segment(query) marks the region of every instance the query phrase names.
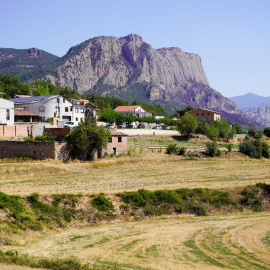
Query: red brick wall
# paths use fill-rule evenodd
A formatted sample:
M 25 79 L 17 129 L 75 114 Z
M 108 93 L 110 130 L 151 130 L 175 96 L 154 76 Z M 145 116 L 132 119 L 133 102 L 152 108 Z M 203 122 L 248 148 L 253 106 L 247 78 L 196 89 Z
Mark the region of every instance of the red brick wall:
M 26 126 L 15 126 L 1 125 L 0 128 L 0 137 L 14 137 L 18 136 L 27 137 L 28 135 L 28 127 Z
M 116 147 L 116 155 L 120 154 L 121 153 L 126 152 L 128 150 L 128 146 L 127 141 L 128 136 L 120 136 L 122 138 L 122 143 L 118 142 L 118 136 L 112 136 L 112 142 L 108 143 L 107 147 L 104 151 L 110 154 L 112 154 L 114 153 L 113 148 Z

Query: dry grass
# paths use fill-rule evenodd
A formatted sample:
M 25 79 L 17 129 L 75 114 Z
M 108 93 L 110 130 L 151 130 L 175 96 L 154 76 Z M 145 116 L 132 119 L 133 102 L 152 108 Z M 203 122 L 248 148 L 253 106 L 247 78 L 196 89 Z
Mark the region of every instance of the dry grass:
M 50 230 L 39 232 L 28 231 L 18 235 L 13 235 L 12 245 L 0 248 L 4 250 L 16 250 L 21 254 L 26 254 L 40 258 L 77 258 L 83 263 L 91 263 L 100 262 L 110 265 L 115 262 L 125 269 L 253 269 L 270 269 L 270 231 L 269 227 L 270 213 L 266 212 L 257 214 L 250 213 L 204 217 L 196 217 L 185 215 L 162 217 L 133 222 L 116 219 L 122 222 L 89 227 L 71 227 L 65 230 Z M 40 194 L 75 193 L 87 194 L 104 192 L 110 194 L 142 188 L 153 190 L 165 188 L 170 189 L 182 187 L 204 187 L 221 189 L 232 188 L 236 190 L 240 186 L 245 186 L 259 182 L 270 183 L 270 160 L 254 160 L 235 153 L 231 153 L 219 158 L 211 159 L 189 159 L 157 152 L 133 150 L 134 155 L 117 158 L 108 158 L 93 162 L 86 162 L 36 161 L 20 163 L 0 163 L 0 183 L 1 191 L 8 194 L 27 195 L 36 192 Z M 31 268 L 18 266 L 8 266 L 0 264 L 0 269 L 15 270 L 27 270 Z
M 184 159 L 178 156 L 169 156 L 164 153 L 152 152 L 148 150 L 144 150 L 141 154 L 137 153 L 135 157 L 108 158 L 93 162 L 81 162 L 77 161 L 64 163 L 60 161 L 45 161 L 18 163 L 0 163 L 0 183 L 1 191 L 8 194 L 25 195 L 35 192 L 42 194 L 77 193 L 87 194 L 92 193 L 113 193 L 124 191 L 136 190 L 140 188 L 144 188 L 152 190 L 165 188 L 170 189 L 182 187 L 194 188 L 196 187 L 221 188 L 227 188 L 241 186 L 245 186 L 259 182 L 270 183 L 270 160 L 256 160 L 247 158 L 238 154 L 229 154 L 224 157 L 212 159 L 208 158 L 204 159 Z
M 156 218 L 142 221 L 110 224 L 91 227 L 75 228 L 47 235 L 41 234 L 30 241 L 22 241 L 19 246 L 7 246 L 4 250 L 16 250 L 20 253 L 26 253 L 32 256 L 51 258 L 71 258 L 78 259 L 84 263 L 91 263 L 99 262 L 110 265 L 116 262 L 125 269 L 270 269 L 270 234 L 269 223 L 270 213 L 263 213 L 255 214 L 245 213 L 246 214 L 209 217 L 175 216 Z

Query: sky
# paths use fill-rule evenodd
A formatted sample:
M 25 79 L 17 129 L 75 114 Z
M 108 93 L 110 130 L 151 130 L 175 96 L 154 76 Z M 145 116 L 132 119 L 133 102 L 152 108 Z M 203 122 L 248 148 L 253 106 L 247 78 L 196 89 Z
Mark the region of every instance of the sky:
M 140 35 L 144 41 L 152 45 L 156 49 L 163 47 L 180 47 L 183 51 L 200 55 L 205 72 L 211 87 L 225 96 L 230 97 L 245 94 L 249 92 L 263 96 L 270 96 L 270 0 L 169 0 L 165 1 L 157 0 L 94 0 L 0 0 L 0 47 L 7 48 L 25 49 L 35 47 L 59 56 L 65 55 L 69 48 L 93 37 L 102 36 L 109 36 L 122 37 L 132 33 Z

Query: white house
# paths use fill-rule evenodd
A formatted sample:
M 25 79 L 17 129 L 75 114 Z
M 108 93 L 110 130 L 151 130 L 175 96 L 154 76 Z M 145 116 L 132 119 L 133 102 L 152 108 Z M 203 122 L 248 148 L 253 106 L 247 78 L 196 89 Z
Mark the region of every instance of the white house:
M 93 104 L 87 100 L 78 100 L 70 99 L 70 101 L 72 104 L 72 113 L 74 121 L 81 121 L 86 117 L 87 117 L 91 118 L 94 123 L 96 123 L 96 115 L 97 107 Z
M 50 95 L 48 96 L 38 96 L 30 97 L 16 98 L 12 99 L 15 108 L 22 108 L 26 111 L 31 112 L 40 116 L 42 121 L 46 121 L 49 118 L 56 118 L 60 119 L 65 122 L 70 121 L 76 121 L 73 119 L 72 104 L 71 102 L 59 95 Z
M 90 117 L 95 124 L 96 120 L 96 115 L 97 107 L 93 104 L 86 100 L 76 100 L 72 99 L 68 100 L 59 95 L 51 95 L 47 96 L 43 96 L 27 97 L 17 98 L 11 99 L 14 103 L 15 108 L 22 108 L 26 111 L 39 115 L 42 121 L 45 121 L 49 118 L 56 118 L 56 119 L 64 122 L 71 121 L 77 121 L 81 122 L 84 121 L 85 117 Z
M 113 110 L 117 112 L 118 112 L 124 115 L 130 115 L 136 117 L 152 117 L 152 114 L 147 112 L 139 105 L 131 105 L 129 106 L 119 106 Z
M 0 99 L 0 125 L 14 125 L 14 102 L 1 98 Z

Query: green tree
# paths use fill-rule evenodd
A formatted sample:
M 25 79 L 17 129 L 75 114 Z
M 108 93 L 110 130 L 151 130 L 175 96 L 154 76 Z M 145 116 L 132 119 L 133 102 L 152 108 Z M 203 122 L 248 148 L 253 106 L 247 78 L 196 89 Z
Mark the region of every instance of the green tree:
M 268 128 L 265 128 L 263 132 L 265 136 L 270 137 L 270 127 L 266 127 Z
M 108 139 L 111 135 L 108 129 L 103 126 L 99 127 L 95 124 L 92 123 L 90 119 L 86 119 L 85 122 L 80 123 L 77 127 L 73 128 L 69 134 L 65 137 L 67 142 L 67 146 L 70 151 L 71 155 L 76 158 L 84 160 L 91 160 L 93 157 L 93 152 L 96 148 L 99 154 L 103 148 L 108 144 Z
M 244 132 L 242 127 L 239 123 L 236 123 L 232 124 L 233 128 L 235 128 L 236 132 L 236 134 L 243 134 Z
M 206 135 L 206 133 L 208 126 L 204 120 L 198 120 L 198 126 L 196 130 L 197 135 L 198 134 L 201 134 Z
M 189 105 L 187 106 L 183 109 L 181 109 L 177 110 L 174 116 L 178 118 L 180 118 L 186 114 L 186 112 L 188 112 L 192 110 L 193 110 L 195 109 L 191 106 Z
M 212 125 L 211 125 L 207 127 L 206 132 L 207 137 L 214 141 L 217 141 L 219 136 L 219 130 L 216 126 Z
M 99 121 L 103 121 L 107 123 L 111 123 L 111 124 L 117 121 L 117 119 L 123 119 L 120 113 L 112 110 L 106 110 L 108 111 L 103 111 L 99 116 Z
M 249 127 L 248 132 L 248 134 L 253 137 L 255 137 L 257 132 L 257 128 L 255 124 L 253 124 Z
M 198 121 L 196 117 L 188 113 L 182 117 L 180 122 L 178 126 L 178 130 L 182 133 L 186 133 L 188 136 L 196 131 L 198 125 Z

